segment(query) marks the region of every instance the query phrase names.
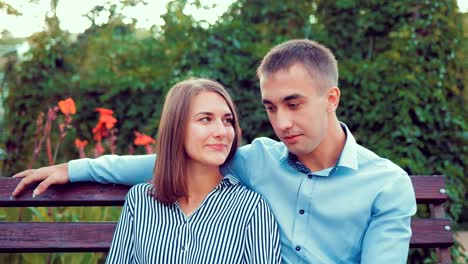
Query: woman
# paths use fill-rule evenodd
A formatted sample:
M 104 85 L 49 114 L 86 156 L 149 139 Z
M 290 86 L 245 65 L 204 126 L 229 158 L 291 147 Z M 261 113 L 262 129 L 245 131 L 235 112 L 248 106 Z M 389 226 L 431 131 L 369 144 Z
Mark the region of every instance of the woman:
M 136 185 L 129 191 L 112 243 L 107 259 L 107 263 L 277 263 L 281 262 L 279 238 L 276 222 L 266 203 L 261 196 L 247 189 L 230 175 L 222 175 L 218 167 L 233 156 L 239 144 L 239 128 L 237 116 L 232 100 L 220 83 L 205 79 L 190 79 L 173 85 L 167 96 L 159 125 L 157 151 L 158 158 L 151 183 Z

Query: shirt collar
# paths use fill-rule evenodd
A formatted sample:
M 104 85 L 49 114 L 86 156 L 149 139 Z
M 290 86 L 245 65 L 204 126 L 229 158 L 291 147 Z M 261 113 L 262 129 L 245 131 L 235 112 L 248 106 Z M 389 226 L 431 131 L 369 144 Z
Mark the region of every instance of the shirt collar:
M 285 144 L 281 142 L 283 144 L 284 148 L 282 152 L 281 153 L 280 158 L 280 162 L 288 162 L 289 157 L 291 153 L 288 150 Z
M 224 177 L 221 181 L 216 188 L 216 189 L 221 190 L 227 187 L 240 184 L 239 180 L 237 180 L 232 174 L 228 173 L 227 173 L 223 175 L 225 176 Z
M 340 122 L 341 127 L 342 127 L 346 134 L 346 140 L 345 145 L 339 159 L 337 167 L 346 167 L 354 170 L 358 170 L 358 145 L 354 137 L 348 128 L 344 123 Z
M 343 122 L 339 122 L 346 135 L 346 139 L 344 147 L 336 164 L 331 170 L 330 174 L 334 173 L 337 167 L 344 167 L 356 170 L 358 169 L 358 156 L 357 152 L 358 146 L 354 137 L 347 126 Z M 286 162 L 292 167 L 304 173 L 310 173 L 310 170 L 306 167 L 298 160 L 297 156 L 289 152 L 286 146 L 282 153 L 280 158 L 280 162 Z M 330 175 L 328 172 L 326 176 Z

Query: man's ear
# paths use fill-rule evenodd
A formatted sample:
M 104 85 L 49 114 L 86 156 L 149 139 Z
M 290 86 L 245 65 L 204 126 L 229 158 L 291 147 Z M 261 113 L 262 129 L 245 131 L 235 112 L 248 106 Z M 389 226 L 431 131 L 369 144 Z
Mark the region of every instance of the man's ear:
M 340 98 L 340 89 L 337 87 L 332 87 L 328 89 L 327 94 L 327 112 L 335 112 L 339 104 Z

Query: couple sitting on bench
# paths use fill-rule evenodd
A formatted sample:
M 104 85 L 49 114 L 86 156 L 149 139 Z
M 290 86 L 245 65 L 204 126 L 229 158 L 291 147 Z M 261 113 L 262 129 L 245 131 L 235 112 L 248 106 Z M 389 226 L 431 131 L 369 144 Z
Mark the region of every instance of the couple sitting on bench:
M 188 79 L 173 86 L 166 99 L 159 128 L 156 155 L 132 156 L 105 156 L 95 159 L 82 159 L 59 165 L 21 172 L 14 177 L 24 177 L 12 195 L 18 195 L 26 185 L 36 181 L 43 181 L 33 193 L 39 195 L 52 184 L 81 181 L 95 181 L 105 183 L 137 184 L 129 191 L 112 243 L 107 262 L 196 263 L 343 263 L 406 263 L 411 235 L 411 217 L 416 211 L 416 201 L 411 181 L 407 173 L 390 161 L 380 157 L 357 143 L 346 125 L 338 120 L 336 112 L 340 99 L 337 62 L 329 49 L 311 40 L 292 40 L 274 47 L 263 59 L 257 71 L 263 103 L 272 126 L 280 142 L 267 138 L 259 138 L 237 149 L 241 136 L 235 108 L 228 94 L 219 83 L 205 79 Z

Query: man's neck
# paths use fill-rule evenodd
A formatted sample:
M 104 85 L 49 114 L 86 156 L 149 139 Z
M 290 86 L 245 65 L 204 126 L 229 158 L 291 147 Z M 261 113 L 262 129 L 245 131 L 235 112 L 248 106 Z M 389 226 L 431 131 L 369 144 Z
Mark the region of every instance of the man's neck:
M 311 153 L 298 157 L 299 161 L 302 163 L 312 171 L 314 172 L 329 168 L 334 166 L 338 160 L 342 152 L 345 145 L 346 139 L 346 134 L 336 118 L 336 122 L 332 122 L 332 124 L 328 129 L 327 134 L 322 142 Z

